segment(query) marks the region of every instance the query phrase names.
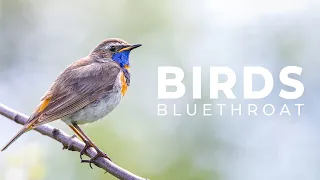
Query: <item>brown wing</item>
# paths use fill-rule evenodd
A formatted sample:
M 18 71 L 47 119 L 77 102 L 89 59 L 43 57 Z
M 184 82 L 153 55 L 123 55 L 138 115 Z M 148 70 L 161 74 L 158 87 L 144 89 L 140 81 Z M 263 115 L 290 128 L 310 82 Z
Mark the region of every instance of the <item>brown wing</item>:
M 69 66 L 56 80 L 50 89 L 42 99 L 40 104 L 34 113 L 29 119 L 29 123 L 32 123 L 32 128 L 61 118 L 79 110 L 98 99 L 108 92 L 113 91 L 114 84 L 120 71 L 120 66 L 116 63 L 112 61 L 107 63 L 93 62 L 91 59 L 87 58 L 78 61 Z

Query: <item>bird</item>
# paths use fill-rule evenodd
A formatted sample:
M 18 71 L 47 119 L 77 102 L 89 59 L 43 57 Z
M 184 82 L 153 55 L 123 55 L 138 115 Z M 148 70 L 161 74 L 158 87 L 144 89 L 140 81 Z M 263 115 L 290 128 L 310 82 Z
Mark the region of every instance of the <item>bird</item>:
M 123 40 L 118 38 L 112 38 L 104 40 L 100 43 L 90 52 L 88 56 L 84 57 L 68 66 L 57 78 L 42 98 L 40 103 L 29 118 L 27 122 L 22 128 L 0 151 L 6 150 L 9 146 L 23 134 L 39 126 L 59 119 L 66 123 L 85 144 L 85 146 L 80 152 L 80 156 L 81 162 L 88 162 L 92 168 L 91 163 L 100 156 L 111 160 L 107 154 L 102 152 L 88 136 L 83 131 L 79 126 L 94 122 L 104 117 L 112 111 L 120 102 L 126 93 L 130 84 L 130 66 L 129 55 L 132 50 L 141 46 L 141 44 L 130 44 Z M 98 153 L 89 160 L 83 160 L 82 156 L 89 147 L 93 147 Z

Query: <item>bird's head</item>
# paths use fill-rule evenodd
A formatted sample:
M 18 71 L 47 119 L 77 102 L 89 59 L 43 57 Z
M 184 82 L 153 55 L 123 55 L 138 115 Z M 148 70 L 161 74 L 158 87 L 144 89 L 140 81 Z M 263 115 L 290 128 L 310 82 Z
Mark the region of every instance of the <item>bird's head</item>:
M 122 67 L 129 66 L 129 55 L 131 51 L 132 50 L 136 48 L 141 46 L 141 44 L 135 44 L 133 45 L 129 44 L 123 40 L 115 38 L 111 38 L 113 39 L 108 39 L 100 43 L 90 54 L 94 59 L 100 62 L 102 62 L 110 60 L 110 59 L 116 62 Z

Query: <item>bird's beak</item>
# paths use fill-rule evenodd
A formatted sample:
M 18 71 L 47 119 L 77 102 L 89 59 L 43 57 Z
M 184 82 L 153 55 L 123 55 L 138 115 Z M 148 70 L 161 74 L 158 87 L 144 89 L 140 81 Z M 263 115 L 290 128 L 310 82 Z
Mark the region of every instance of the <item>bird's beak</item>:
M 129 45 L 119 50 L 118 52 L 120 52 L 128 50 L 132 50 L 141 46 L 143 45 L 141 44 L 135 44 L 133 45 Z

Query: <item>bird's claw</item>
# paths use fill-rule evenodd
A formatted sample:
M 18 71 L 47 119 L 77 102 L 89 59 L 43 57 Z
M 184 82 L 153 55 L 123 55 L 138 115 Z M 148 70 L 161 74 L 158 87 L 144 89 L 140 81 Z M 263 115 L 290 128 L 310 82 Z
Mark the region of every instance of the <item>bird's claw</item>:
M 92 162 L 93 164 L 95 160 L 99 157 L 107 158 L 108 160 L 112 161 L 109 156 L 105 153 L 99 150 L 97 150 L 97 154 L 89 160 L 81 160 L 81 163 L 89 163 L 90 168 L 93 169 L 92 164 Z
M 85 142 L 85 147 L 80 151 L 80 155 L 81 163 L 83 159 L 82 156 L 83 155 L 87 152 L 85 151 L 91 147 L 88 142 Z

